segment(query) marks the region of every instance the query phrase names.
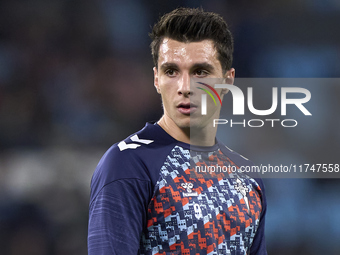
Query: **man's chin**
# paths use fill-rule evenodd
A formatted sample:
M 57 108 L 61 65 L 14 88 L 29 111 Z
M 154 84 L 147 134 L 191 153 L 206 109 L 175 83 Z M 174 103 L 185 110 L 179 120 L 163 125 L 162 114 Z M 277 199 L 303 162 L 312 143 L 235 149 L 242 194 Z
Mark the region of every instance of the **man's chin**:
M 176 123 L 179 128 L 182 129 L 190 129 L 190 121 L 188 121 L 184 122 Z
M 191 119 L 193 120 L 187 121 L 189 122 L 181 123 L 179 126 L 180 128 L 185 129 L 202 129 L 203 127 L 201 122 L 197 120 Z
M 190 118 L 181 119 L 177 119 L 176 124 L 179 128 L 184 129 L 200 129 L 204 128 L 206 124 L 206 120 L 201 116 L 197 116 L 193 115 L 194 116 L 190 116 Z

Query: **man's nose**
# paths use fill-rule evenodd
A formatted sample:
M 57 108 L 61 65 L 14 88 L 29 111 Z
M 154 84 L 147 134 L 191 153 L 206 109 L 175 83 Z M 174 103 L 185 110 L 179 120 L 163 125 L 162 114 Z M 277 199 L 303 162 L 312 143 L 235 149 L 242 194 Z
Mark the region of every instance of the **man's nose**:
M 179 95 L 182 95 L 187 96 L 191 94 L 192 94 L 190 86 L 190 75 L 188 73 L 184 73 L 179 81 L 178 92 Z

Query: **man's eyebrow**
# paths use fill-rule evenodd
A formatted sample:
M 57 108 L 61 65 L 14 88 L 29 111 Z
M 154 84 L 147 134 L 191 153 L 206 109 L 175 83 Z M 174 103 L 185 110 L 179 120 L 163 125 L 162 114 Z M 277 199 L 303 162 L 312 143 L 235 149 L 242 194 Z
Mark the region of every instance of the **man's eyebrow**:
M 204 62 L 202 63 L 197 63 L 193 65 L 191 69 L 193 70 L 198 69 L 205 69 L 209 71 L 210 71 L 214 70 L 214 66 L 208 63 Z
M 195 63 L 191 68 L 191 70 L 201 69 L 205 69 L 209 71 L 210 71 L 214 70 L 214 66 L 208 63 L 204 62 L 200 63 Z M 167 63 L 163 63 L 160 67 L 161 70 L 164 70 L 170 68 L 178 68 L 178 65 L 174 63 L 170 63 L 166 62 Z
M 167 63 L 163 63 L 160 67 L 161 70 L 164 70 L 170 68 L 178 68 L 178 65 L 174 63 L 170 63 L 166 62 Z

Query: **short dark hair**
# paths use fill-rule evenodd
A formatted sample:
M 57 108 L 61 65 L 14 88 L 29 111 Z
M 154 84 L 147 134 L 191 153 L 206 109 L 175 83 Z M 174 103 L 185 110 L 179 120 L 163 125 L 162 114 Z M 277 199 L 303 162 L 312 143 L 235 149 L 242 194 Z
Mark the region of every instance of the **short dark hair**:
M 152 40 L 151 49 L 154 63 L 157 69 L 158 63 L 159 51 L 160 45 L 165 37 L 182 42 L 197 42 L 208 39 L 213 41 L 218 54 L 218 59 L 220 62 L 224 73 L 231 68 L 232 63 L 233 45 L 233 38 L 227 24 L 221 16 L 215 13 L 210 12 L 206 12 L 201 8 L 178 8 L 164 15 L 160 19 L 154 26 L 150 36 Z

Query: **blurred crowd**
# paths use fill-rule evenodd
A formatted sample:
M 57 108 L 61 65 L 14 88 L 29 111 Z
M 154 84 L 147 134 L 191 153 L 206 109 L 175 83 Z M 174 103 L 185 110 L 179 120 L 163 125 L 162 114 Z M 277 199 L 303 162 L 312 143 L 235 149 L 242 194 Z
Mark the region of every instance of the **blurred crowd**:
M 339 27 L 340 21 L 340 4 L 338 0 L 238 1 L 191 1 L 117 0 L 49 0 L 1 0 L 0 5 L 0 253 L 7 255 L 31 254 L 68 255 L 86 254 L 87 216 L 90 178 L 97 162 L 108 147 L 143 127 L 146 121 L 155 121 L 162 115 L 161 101 L 153 86 L 153 65 L 149 47 L 148 34 L 159 16 L 179 6 L 198 7 L 221 14 L 229 24 L 235 38 L 234 65 L 237 77 L 273 77 L 334 78 L 339 77 L 340 41 Z M 339 254 L 340 222 L 335 216 L 340 209 L 340 200 L 336 195 L 340 190 L 339 181 L 335 180 L 265 180 L 268 194 L 268 254 L 319 254 L 322 250 L 330 254 Z M 252 158 L 276 157 L 283 161 L 289 158 L 304 158 L 306 163 L 316 159 L 327 161 L 337 160 L 340 137 L 338 130 L 340 123 L 337 113 L 339 88 L 335 87 L 328 90 L 312 85 L 323 105 L 311 105 L 315 114 L 320 117 L 320 125 L 280 135 L 277 129 L 266 129 L 266 139 L 260 136 L 238 133 L 244 140 L 225 137 L 227 145 Z M 290 138 L 290 143 L 279 146 Z

